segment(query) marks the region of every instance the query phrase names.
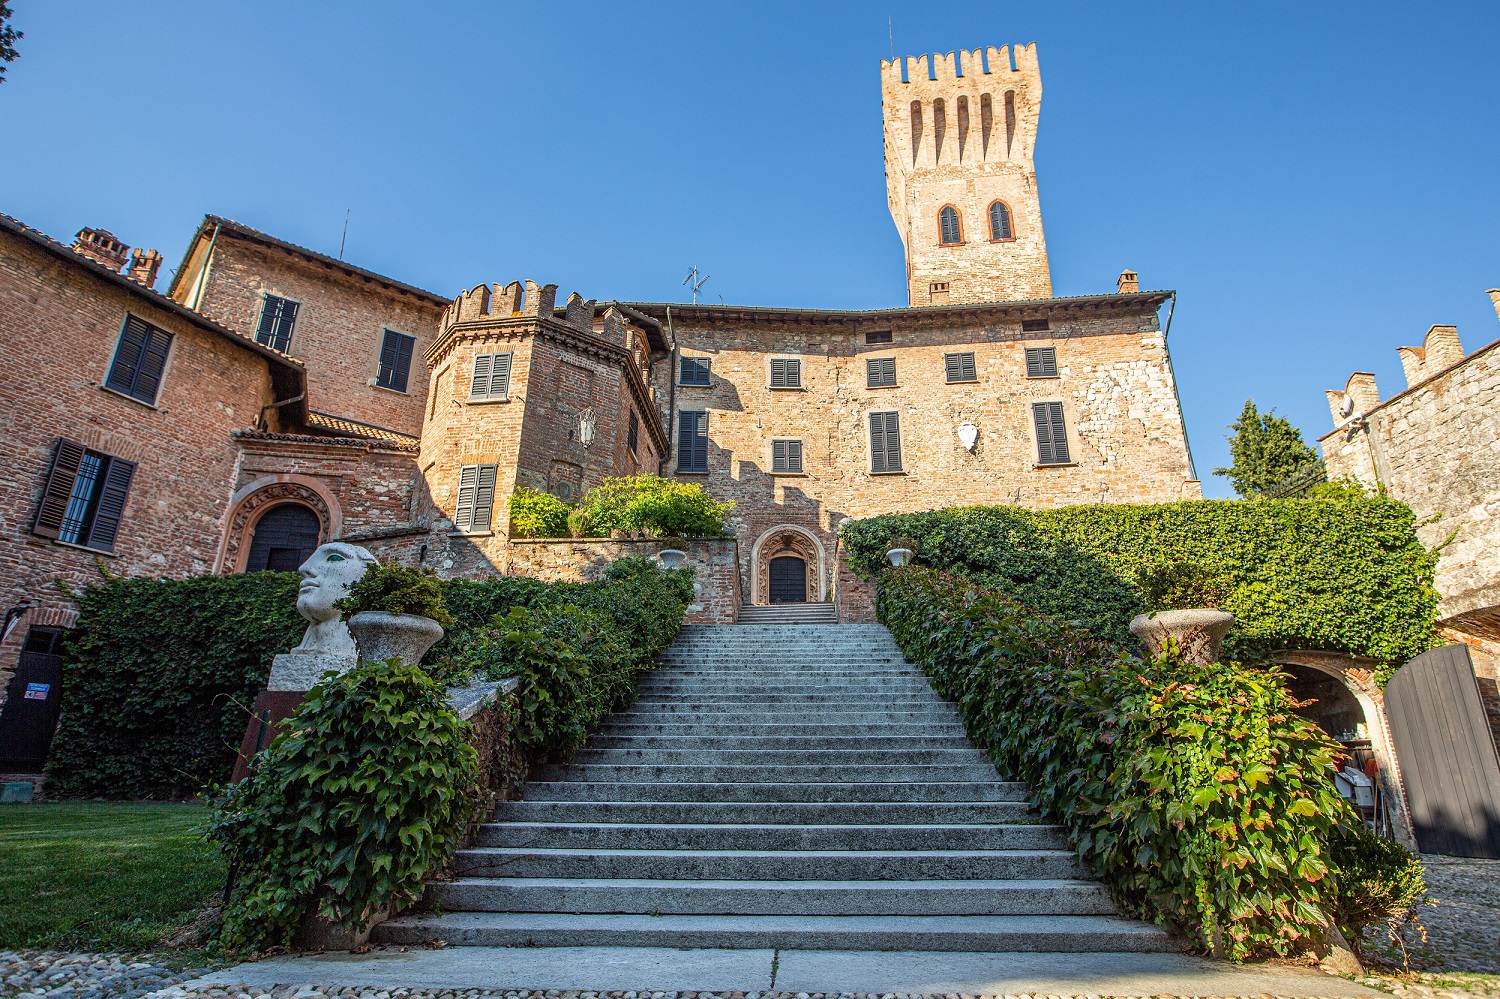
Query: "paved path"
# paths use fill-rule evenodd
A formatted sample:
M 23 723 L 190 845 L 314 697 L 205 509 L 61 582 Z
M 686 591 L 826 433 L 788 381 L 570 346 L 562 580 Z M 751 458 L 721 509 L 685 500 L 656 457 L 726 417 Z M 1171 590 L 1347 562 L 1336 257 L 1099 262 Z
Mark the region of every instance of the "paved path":
M 253 992 L 274 985 L 363 986 L 386 993 L 398 988 L 427 991 L 500 990 L 617 993 L 632 990 L 642 999 L 661 993 L 732 993 L 766 999 L 770 989 L 785 996 L 812 995 L 998 996 L 1032 994 L 1056 996 L 1178 996 L 1380 997 L 1386 994 L 1315 970 L 1272 966 L 1243 967 L 1177 954 L 1075 953 L 1071 954 L 729 950 L 676 950 L 660 948 L 510 948 L 466 947 L 440 950 L 388 948 L 363 955 L 339 954 L 273 958 L 230 968 L 189 984 L 186 991 L 200 995 L 216 985 L 247 985 Z

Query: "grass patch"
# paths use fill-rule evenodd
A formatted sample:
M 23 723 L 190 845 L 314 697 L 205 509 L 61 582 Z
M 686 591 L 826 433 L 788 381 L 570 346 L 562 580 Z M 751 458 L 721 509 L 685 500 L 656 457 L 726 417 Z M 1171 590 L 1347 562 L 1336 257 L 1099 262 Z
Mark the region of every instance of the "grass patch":
M 223 888 L 226 873 L 223 861 L 193 830 L 207 820 L 206 809 L 194 804 L 66 802 L 0 805 L 0 948 L 50 948 L 107 951 L 143 951 L 159 946 L 166 936 L 192 920 Z

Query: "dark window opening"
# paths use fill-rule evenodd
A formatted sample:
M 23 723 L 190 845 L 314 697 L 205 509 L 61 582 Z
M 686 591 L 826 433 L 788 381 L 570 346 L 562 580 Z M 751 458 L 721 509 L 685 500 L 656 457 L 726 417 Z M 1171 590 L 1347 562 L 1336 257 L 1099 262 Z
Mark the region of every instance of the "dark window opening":
M 1045 318 L 1039 319 L 1022 319 L 1021 328 L 1023 332 L 1042 332 L 1050 330 L 1049 320 Z
M 800 359 L 772 358 L 770 362 L 770 385 L 774 388 L 790 388 L 801 387 L 800 372 Z
M 288 351 L 300 303 L 266 293 L 264 297 L 262 313 L 256 334 L 257 342 L 282 352 Z
M 1026 349 L 1027 376 L 1031 378 L 1058 377 L 1058 371 L 1055 347 L 1039 347 Z
M 59 438 L 54 454 L 53 462 L 32 529 L 37 535 L 109 553 L 113 551 L 136 467 L 135 463 L 84 448 L 80 443 Z
M 481 533 L 491 530 L 498 465 L 461 465 L 459 485 L 454 521 L 455 530 L 465 533 Z
M 1032 405 L 1038 445 L 1038 465 L 1070 464 L 1070 457 L 1063 412 L 1062 402 L 1039 402 Z
M 951 382 L 965 382 L 977 380 L 975 361 L 975 355 L 971 352 L 945 354 L 946 381 Z
M 400 392 L 406 392 L 408 385 L 410 364 L 415 342 L 414 337 L 393 330 L 385 329 L 383 336 L 377 385 Z
M 52 655 L 61 654 L 62 643 L 68 633 L 62 628 L 43 626 L 31 626 L 27 631 L 23 645 L 22 652 Z
M 894 358 L 872 358 L 867 360 L 867 386 L 871 388 L 896 386 L 896 362 Z
M 772 440 L 772 458 L 773 472 L 790 473 L 799 473 L 803 472 L 802 449 L 802 440 Z
M 627 444 L 630 451 L 634 455 L 638 455 L 639 435 L 639 420 L 633 408 L 629 413 L 628 424 Z
M 679 384 L 687 386 L 710 386 L 710 375 L 711 359 L 698 357 L 681 357 L 680 362 L 680 369 Z
M 870 414 L 870 429 L 872 473 L 898 472 L 902 471 L 898 413 L 893 412 Z
M 168 355 L 172 338 L 170 334 L 133 316 L 128 315 L 104 386 L 148 404 L 155 404 Z
M 989 216 L 992 240 L 1000 241 L 1014 239 L 1010 208 L 1003 202 L 997 200 L 990 205 Z
M 952 245 L 962 243 L 960 220 L 957 211 L 951 206 L 945 206 L 940 213 L 940 237 L 942 245 Z
M 677 468 L 678 472 L 708 472 L 708 454 L 707 411 L 679 411 L 678 453 Z
M 865 345 L 892 344 L 893 335 L 892 331 L 888 330 L 882 331 L 873 331 L 865 334 Z

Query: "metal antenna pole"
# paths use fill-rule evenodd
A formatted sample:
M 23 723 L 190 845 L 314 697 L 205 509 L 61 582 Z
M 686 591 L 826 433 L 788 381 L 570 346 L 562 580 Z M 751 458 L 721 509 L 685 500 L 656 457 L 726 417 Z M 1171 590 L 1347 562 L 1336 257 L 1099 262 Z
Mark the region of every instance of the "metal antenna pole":
M 346 209 L 346 217 L 343 229 L 343 234 L 341 238 L 341 244 L 340 248 L 339 259 L 342 260 L 344 255 L 347 236 L 348 223 L 351 209 Z

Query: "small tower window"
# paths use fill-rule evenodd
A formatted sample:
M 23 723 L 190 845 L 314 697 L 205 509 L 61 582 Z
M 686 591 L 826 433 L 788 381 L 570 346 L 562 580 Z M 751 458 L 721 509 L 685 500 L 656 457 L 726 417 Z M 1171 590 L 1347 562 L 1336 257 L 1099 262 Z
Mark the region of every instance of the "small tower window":
M 992 241 L 1007 241 L 1015 239 L 1010 208 L 1002 201 L 996 200 L 989 207 L 989 217 Z
M 962 242 L 961 226 L 958 212 L 953 206 L 946 206 L 940 210 L 940 224 L 941 244 L 946 245 L 954 245 Z

